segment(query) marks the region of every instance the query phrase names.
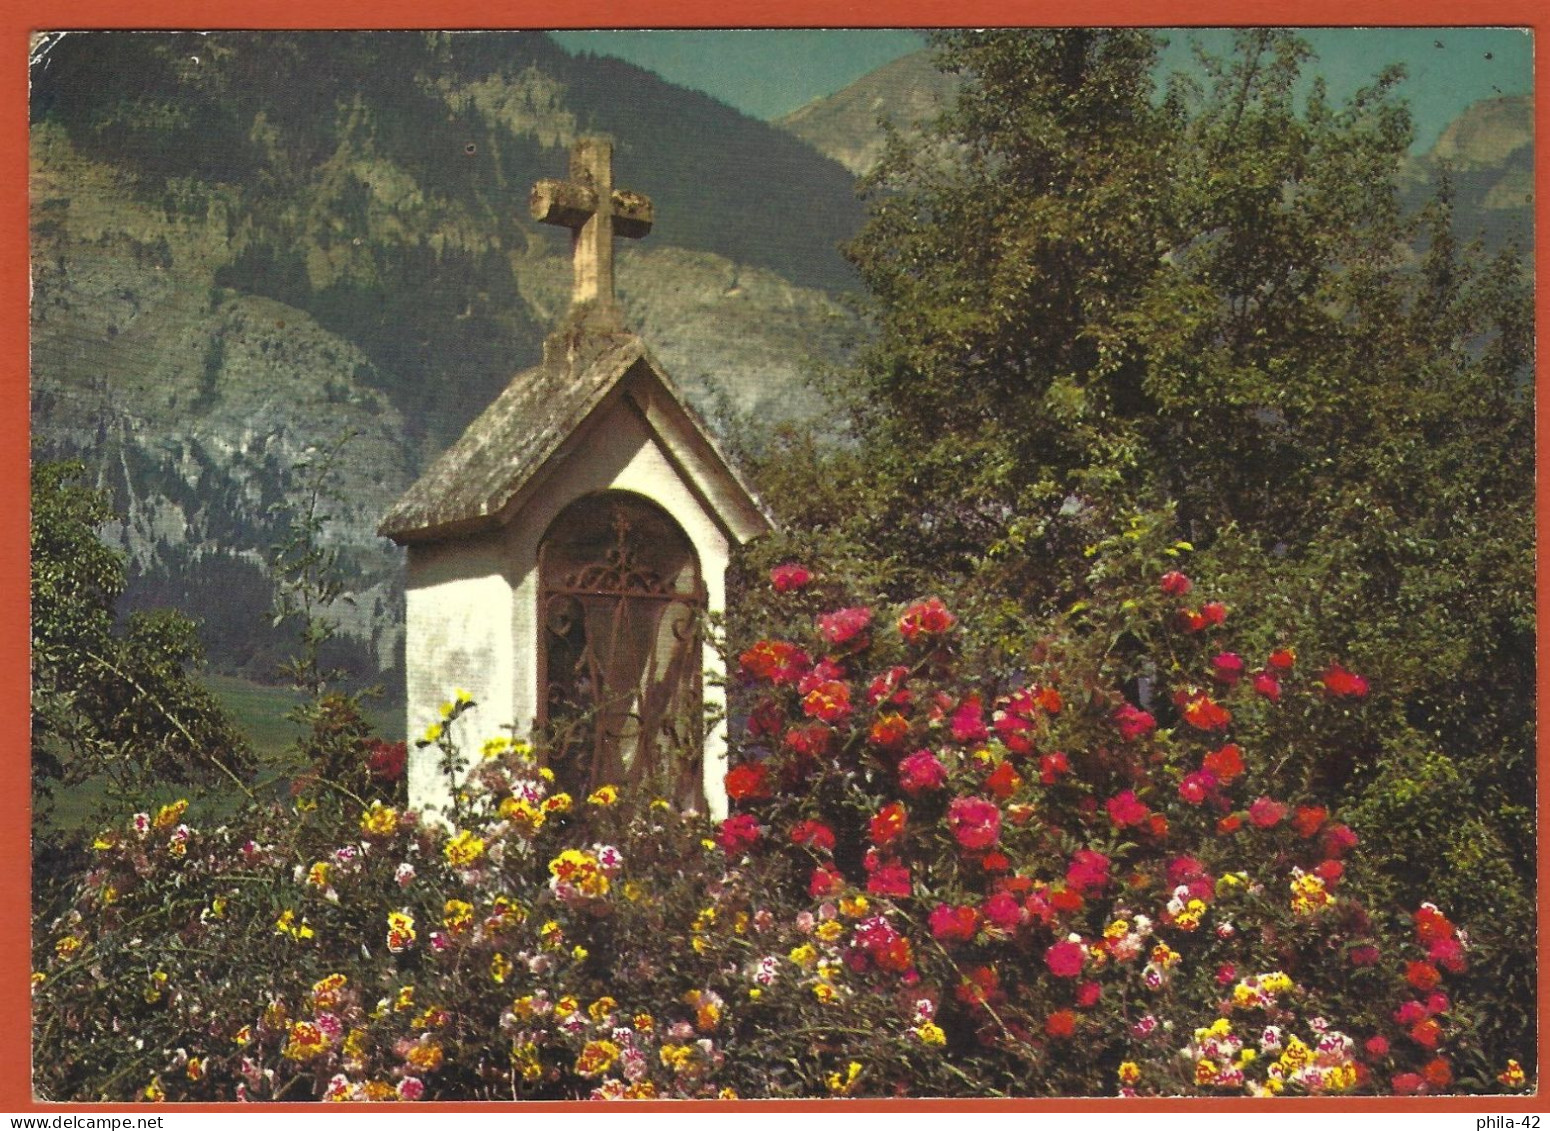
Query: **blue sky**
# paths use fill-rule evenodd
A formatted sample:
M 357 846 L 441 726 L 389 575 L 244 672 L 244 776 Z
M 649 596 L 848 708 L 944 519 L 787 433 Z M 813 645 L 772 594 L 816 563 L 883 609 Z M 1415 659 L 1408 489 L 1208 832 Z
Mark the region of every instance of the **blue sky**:
M 869 71 L 924 45 L 919 33 L 908 30 L 777 30 L 558 32 L 554 37 L 569 50 L 615 55 L 659 74 L 673 83 L 705 92 L 753 117 L 772 119 L 844 87 Z M 1447 123 L 1472 102 L 1502 94 L 1526 94 L 1532 92 L 1532 38 L 1524 31 L 1496 28 L 1426 28 L 1371 29 L 1317 28 L 1303 32 L 1319 56 L 1312 68 L 1325 76 L 1332 94 L 1340 99 L 1367 82 L 1386 63 L 1404 63 L 1409 76 L 1401 89 L 1416 118 L 1418 150 L 1428 148 Z M 1214 48 L 1226 44 L 1226 31 L 1173 29 L 1163 31 L 1171 42 L 1163 57 L 1164 68 L 1189 68 L 1192 38 Z

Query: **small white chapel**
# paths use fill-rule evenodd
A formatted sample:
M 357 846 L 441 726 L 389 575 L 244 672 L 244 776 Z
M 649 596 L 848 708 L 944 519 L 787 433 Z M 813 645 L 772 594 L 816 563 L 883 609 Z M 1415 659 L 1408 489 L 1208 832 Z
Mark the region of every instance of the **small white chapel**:
M 412 740 L 440 719 L 439 706 L 459 687 L 477 702 L 465 741 L 475 744 L 508 728 L 546 738 L 541 747 L 559 786 L 581 797 L 603 783 L 646 790 L 719 818 L 725 815 L 726 732 L 724 702 L 717 678 L 720 658 L 707 636 L 707 618 L 725 610 L 725 573 L 732 548 L 772 529 L 772 520 L 640 337 L 625 329 L 614 289 L 614 239 L 646 236 L 654 218 L 650 199 L 612 186 L 612 141 L 588 136 L 574 142 L 568 179 L 539 181 L 530 194 L 533 219 L 570 228 L 574 278 L 570 309 L 545 342 L 542 363 L 521 373 L 391 508 L 378 532 L 407 548 L 406 617 L 407 732 Z M 450 805 L 453 790 L 436 747 L 411 745 L 408 770 L 409 804 L 430 813 Z

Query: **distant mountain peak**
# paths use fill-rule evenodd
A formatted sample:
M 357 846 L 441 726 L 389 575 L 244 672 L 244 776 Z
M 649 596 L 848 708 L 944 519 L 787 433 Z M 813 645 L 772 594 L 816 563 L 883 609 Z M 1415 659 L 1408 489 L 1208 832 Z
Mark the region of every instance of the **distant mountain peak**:
M 934 118 L 953 96 L 961 80 L 955 75 L 944 74 L 935 67 L 931 50 L 922 50 L 902 57 L 871 72 L 833 95 L 813 101 L 776 121 L 776 125 L 799 138 L 859 176 L 870 172 L 882 155 L 886 137 L 878 122 L 885 119 L 900 131 L 910 132 L 917 123 Z

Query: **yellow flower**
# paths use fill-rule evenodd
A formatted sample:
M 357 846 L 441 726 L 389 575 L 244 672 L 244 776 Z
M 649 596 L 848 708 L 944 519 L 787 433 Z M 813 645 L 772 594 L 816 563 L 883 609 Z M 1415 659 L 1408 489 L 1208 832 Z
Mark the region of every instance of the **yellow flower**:
M 387 945 L 390 952 L 399 953 L 413 945 L 417 937 L 413 916 L 405 911 L 389 912 L 387 919 L 388 923 Z
M 275 928 L 277 933 L 286 935 L 296 941 L 303 941 L 313 938 L 315 933 L 304 919 L 297 923 L 295 911 L 288 909 L 283 911 L 276 923 Z
M 1518 1089 L 1524 1087 L 1526 1080 L 1526 1075 L 1520 1063 L 1515 1059 L 1509 1059 L 1503 1072 L 1498 1075 L 1498 1082 L 1511 1089 Z
M 828 920 L 821 924 L 814 933 L 822 942 L 833 943 L 844 935 L 845 927 L 837 920 Z
M 363 815 L 360 822 L 360 830 L 368 835 L 381 837 L 393 834 L 397 829 L 398 815 L 395 809 L 384 805 L 379 801 L 374 801 L 369 809 Z
M 610 784 L 605 784 L 592 792 L 587 799 L 588 803 L 601 807 L 608 807 L 614 805 L 618 800 L 618 791 L 616 787 Z
M 342 1045 L 344 1054 L 349 1059 L 355 1061 L 363 1060 L 370 1048 L 370 1036 L 366 1030 L 358 1028 L 352 1028 Z
M 422 741 L 427 744 L 437 743 L 441 738 L 444 730 L 442 723 L 438 722 L 429 725 L 424 732 L 422 737 Z
M 547 818 L 542 808 L 525 799 L 514 797 L 507 797 L 499 804 L 498 811 L 501 817 L 516 824 L 521 832 L 531 835 L 541 829 Z
M 558 948 L 563 942 L 563 929 L 557 921 L 549 920 L 544 923 L 540 929 L 539 935 L 542 942 L 547 948 Z
M 530 1041 L 512 1045 L 512 1061 L 525 1081 L 532 1082 L 542 1077 L 543 1069 L 536 1043 Z
M 308 886 L 319 888 L 326 888 L 329 883 L 330 866 L 327 862 L 319 861 L 311 865 L 307 874 L 305 882 Z
M 339 1003 L 343 990 L 348 981 L 347 976 L 341 973 L 333 973 L 315 983 L 312 988 L 313 1003 L 317 1008 L 331 1009 Z
M 869 902 L 863 894 L 852 897 L 842 897 L 839 902 L 839 909 L 841 914 L 850 918 L 860 918 L 866 915 L 870 907 Z
M 411 1047 L 406 1055 L 406 1059 L 410 1065 L 422 1071 L 430 1072 L 440 1068 L 444 1060 L 443 1050 L 438 1042 L 423 1040 Z
M 253 1034 L 252 1026 L 244 1024 L 233 1036 L 233 1043 L 239 1047 L 243 1047 L 251 1043 Z
M 393 1008 L 397 1012 L 407 1011 L 414 1008 L 415 987 L 411 984 L 401 988 L 396 995 Z
M 455 899 L 448 899 L 444 905 L 443 925 L 449 933 L 456 935 L 464 932 L 472 923 L 474 916 L 474 906 L 464 901 Z
M 545 798 L 543 802 L 543 808 L 546 813 L 565 813 L 570 811 L 573 806 L 573 800 L 569 794 L 562 791 Z
M 1212 1083 L 1216 1078 L 1218 1074 L 1217 1066 L 1210 1059 L 1200 1059 L 1195 1066 L 1195 1084 L 1200 1085 L 1207 1085 Z
M 468 830 L 464 830 L 448 841 L 444 847 L 444 856 L 454 868 L 463 868 L 470 867 L 483 857 L 485 846 L 484 840 Z
M 791 961 L 804 969 L 809 969 L 816 962 L 817 956 L 816 952 L 812 946 L 804 943 L 790 951 L 788 956 Z
M 1292 893 L 1291 908 L 1294 913 L 1301 915 L 1315 914 L 1334 901 L 1327 891 L 1323 879 L 1314 873 L 1303 873 L 1298 869 L 1294 869 L 1294 876 L 1289 885 Z
M 1125 1061 L 1118 1067 L 1118 1078 L 1121 1084 L 1127 1086 L 1133 1086 L 1140 1080 L 1141 1072 L 1138 1063 L 1131 1061 Z
M 553 1012 L 556 1019 L 562 1021 L 579 1011 L 579 1000 L 573 995 L 565 995 L 555 1002 Z
M 643 1033 L 650 1033 L 654 1031 L 655 1027 L 655 1022 L 653 1016 L 645 1012 L 634 1015 L 632 1022 L 634 1028 Z
M 1123 919 L 1117 919 L 1105 928 L 1103 934 L 1105 939 L 1114 940 L 1122 938 L 1130 932 L 1130 923 Z
M 925 1044 L 929 1046 L 943 1046 L 946 1042 L 945 1032 L 934 1022 L 926 1021 L 917 1026 L 914 1030 L 915 1035 Z
M 863 1067 L 859 1062 L 851 1061 L 843 1074 L 837 1071 L 829 1073 L 827 1077 L 827 1084 L 830 1092 L 837 1095 L 846 1094 L 852 1089 L 862 1073 Z
M 158 1077 L 153 1077 L 152 1081 L 143 1089 L 142 1095 L 145 1100 L 155 1103 L 165 1102 L 166 1098 L 165 1092 Z
M 822 1004 L 831 1004 L 836 1000 L 837 994 L 836 988 L 827 982 L 820 982 L 812 987 L 815 998 Z
M 160 808 L 153 822 L 154 827 L 159 830 L 164 830 L 176 825 L 186 811 L 190 802 L 184 798 Z
M 659 1057 L 663 1065 L 676 1072 L 681 1072 L 694 1060 L 695 1046 L 684 1044 L 662 1044 L 659 1053 Z
M 493 981 L 497 984 L 503 984 L 514 970 L 514 963 L 502 953 L 498 952 L 492 956 L 490 966 L 490 974 Z
M 618 1003 L 612 996 L 604 996 L 599 998 L 590 1005 L 587 1010 L 589 1016 L 595 1022 L 600 1023 L 607 1017 L 618 1009 Z
M 498 736 L 487 739 L 482 745 L 481 752 L 483 759 L 492 759 L 497 757 L 511 749 L 511 739 L 506 736 Z
M 70 935 L 60 939 L 55 946 L 56 956 L 62 960 L 70 958 L 82 948 L 84 942 L 80 938 Z
M 593 1040 L 586 1044 L 579 1055 L 575 1065 L 575 1072 L 585 1077 L 594 1077 L 603 1075 L 617 1060 L 621 1050 L 615 1043 L 605 1040 Z
M 642 897 L 644 892 L 640 885 L 634 881 L 626 881 L 622 886 L 621 891 L 625 898 L 632 902 L 638 902 Z
M 297 1021 L 290 1024 L 288 1040 L 281 1054 L 286 1058 L 298 1061 L 306 1061 L 321 1054 L 327 1050 L 328 1044 L 327 1039 L 317 1026 L 308 1021 Z
M 1324 1086 L 1327 1091 L 1336 1092 L 1346 1092 L 1354 1088 L 1357 1082 L 1357 1070 L 1353 1064 L 1346 1063 L 1329 1066 L 1324 1075 Z
M 584 947 L 578 944 L 572 948 L 572 957 L 574 961 L 579 962 L 585 961 L 590 952 Z

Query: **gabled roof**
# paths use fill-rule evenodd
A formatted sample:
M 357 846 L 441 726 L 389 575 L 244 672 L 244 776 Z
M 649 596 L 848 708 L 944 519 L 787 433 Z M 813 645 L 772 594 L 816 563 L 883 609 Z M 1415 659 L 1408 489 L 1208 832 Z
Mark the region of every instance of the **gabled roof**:
M 648 420 L 670 449 L 670 456 L 734 541 L 742 543 L 775 527 L 767 510 L 728 462 L 700 419 L 638 336 L 616 330 L 602 330 L 575 323 L 546 341 L 544 362 L 519 374 L 453 445 L 443 452 L 386 514 L 377 533 L 401 543 L 430 541 L 495 528 L 508 518 L 507 508 L 564 444 L 632 373 L 648 374 L 668 395 Z

